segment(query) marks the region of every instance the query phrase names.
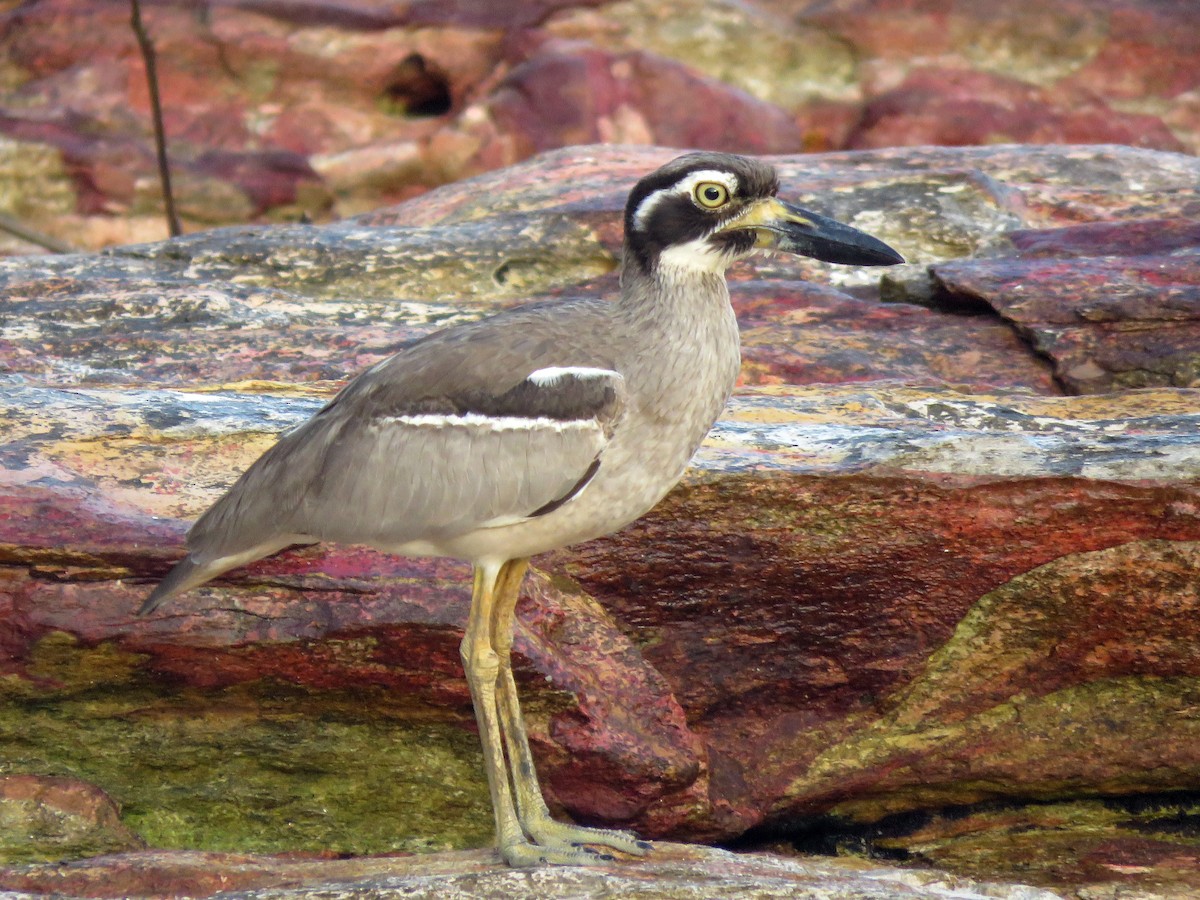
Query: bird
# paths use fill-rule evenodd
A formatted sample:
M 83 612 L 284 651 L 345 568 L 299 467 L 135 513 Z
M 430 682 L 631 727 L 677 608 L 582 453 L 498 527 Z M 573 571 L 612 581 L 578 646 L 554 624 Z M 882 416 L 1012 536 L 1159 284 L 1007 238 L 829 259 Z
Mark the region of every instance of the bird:
M 757 251 L 776 251 L 854 266 L 895 265 L 905 260 L 883 240 L 778 198 L 779 180 L 774 167 L 759 158 L 692 151 L 637 180 L 624 207 L 624 239 L 617 296 L 565 299 L 522 306 L 420 337 L 352 379 L 315 416 L 282 435 L 190 528 L 186 554 L 152 591 L 138 613 L 147 616 L 169 599 L 237 567 L 296 545 L 324 542 L 365 545 L 393 554 L 459 558 L 473 566 L 472 596 L 460 652 L 480 735 L 499 855 L 510 866 L 595 864 L 618 853 L 644 857 L 654 846 L 629 832 L 560 822 L 551 816 L 540 788 L 510 664 L 516 602 L 531 556 L 615 532 L 647 513 L 675 485 L 731 395 L 740 367 L 739 332 L 725 277 L 728 265 Z

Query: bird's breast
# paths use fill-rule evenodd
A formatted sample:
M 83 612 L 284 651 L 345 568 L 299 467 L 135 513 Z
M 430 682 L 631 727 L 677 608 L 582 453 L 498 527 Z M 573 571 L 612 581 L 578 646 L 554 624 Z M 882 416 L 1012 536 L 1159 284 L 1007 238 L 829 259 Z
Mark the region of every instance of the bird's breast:
M 613 366 L 623 377 L 628 394 L 626 407 L 600 457 L 598 472 L 576 496 L 552 512 L 498 528 L 479 529 L 444 546 L 440 553 L 468 558 L 527 556 L 612 533 L 645 514 L 677 483 L 699 445 L 724 408 L 740 369 L 739 329 L 724 290 L 719 296 L 673 316 L 653 317 L 617 329 L 610 335 Z

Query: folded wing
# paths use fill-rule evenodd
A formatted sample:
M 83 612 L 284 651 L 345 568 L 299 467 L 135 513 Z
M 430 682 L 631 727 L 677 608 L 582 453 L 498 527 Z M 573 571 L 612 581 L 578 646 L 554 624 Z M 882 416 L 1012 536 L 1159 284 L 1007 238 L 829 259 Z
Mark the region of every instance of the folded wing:
M 436 543 L 478 529 L 507 525 L 551 512 L 584 490 L 603 464 L 603 452 L 626 403 L 623 377 L 612 369 L 593 367 L 542 367 L 509 384 L 486 385 L 473 378 L 436 392 L 420 390 L 421 378 L 401 379 L 382 365 L 353 382 L 315 417 L 279 439 L 196 523 L 188 535 L 189 555 L 159 584 L 142 609 L 146 613 L 174 594 L 198 585 L 223 572 L 292 544 L 333 541 L 393 548 L 412 542 Z

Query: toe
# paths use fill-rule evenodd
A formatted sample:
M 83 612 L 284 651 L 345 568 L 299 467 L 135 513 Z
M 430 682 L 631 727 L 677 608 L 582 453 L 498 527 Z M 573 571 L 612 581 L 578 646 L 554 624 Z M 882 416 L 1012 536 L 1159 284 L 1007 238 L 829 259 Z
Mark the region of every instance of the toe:
M 588 846 L 608 848 L 633 856 L 644 856 L 653 848 L 651 843 L 639 839 L 633 834 L 623 831 L 608 829 L 599 829 L 570 825 L 548 819 L 535 824 L 530 823 L 529 832 L 534 842 L 542 846 L 565 848 L 577 848 Z
M 579 846 L 545 846 L 523 841 L 500 848 L 500 855 L 509 866 L 521 868 L 549 865 L 570 866 L 592 866 L 613 861 L 614 857 L 608 854 L 604 854 Z

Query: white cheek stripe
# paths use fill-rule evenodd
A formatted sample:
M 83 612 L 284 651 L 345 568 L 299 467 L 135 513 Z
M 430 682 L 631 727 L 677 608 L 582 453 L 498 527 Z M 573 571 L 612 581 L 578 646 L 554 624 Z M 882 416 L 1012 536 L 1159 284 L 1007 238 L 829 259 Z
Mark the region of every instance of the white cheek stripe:
M 619 374 L 612 370 L 592 367 L 546 367 L 535 371 L 528 375 L 526 380 L 539 387 L 551 386 L 565 377 L 574 377 L 582 380 L 620 378 Z
M 422 428 L 465 428 L 493 432 L 547 430 L 558 432 L 588 430 L 599 430 L 594 419 L 558 420 L 545 417 L 527 418 L 516 416 L 489 416 L 476 413 L 468 413 L 464 415 L 422 414 L 384 417 L 377 421 L 382 425 L 397 425 Z
M 733 260 L 731 256 L 708 243 L 706 238 L 701 238 L 686 243 L 668 247 L 659 254 L 659 267 L 693 272 L 697 271 L 706 272 L 723 273 Z
M 633 224 L 636 229 L 642 230 L 647 219 L 661 200 L 671 195 L 681 195 L 690 197 L 696 185 L 702 182 L 713 181 L 725 185 L 731 198 L 736 195 L 737 179 L 733 173 L 720 170 L 702 170 L 693 173 L 669 187 L 661 189 L 650 194 L 640 203 L 633 216 Z

